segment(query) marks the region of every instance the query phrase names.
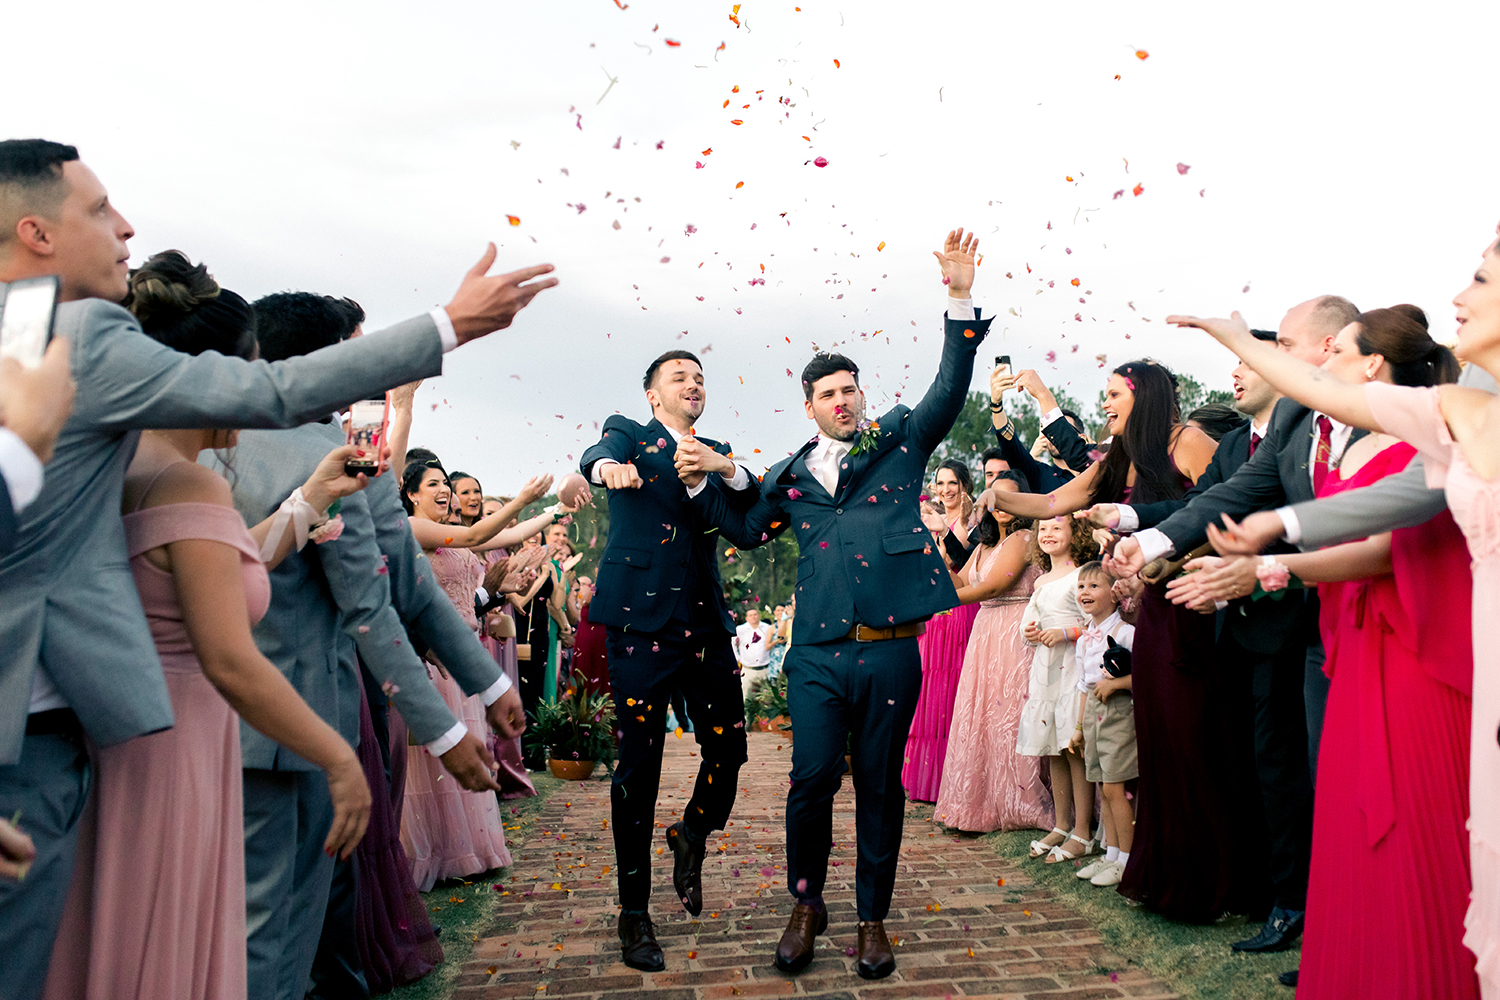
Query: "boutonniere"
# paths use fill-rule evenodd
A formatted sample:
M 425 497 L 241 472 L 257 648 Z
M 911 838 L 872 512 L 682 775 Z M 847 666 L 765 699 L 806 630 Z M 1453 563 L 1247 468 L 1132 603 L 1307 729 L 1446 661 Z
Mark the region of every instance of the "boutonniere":
M 860 419 L 856 425 L 856 436 L 855 441 L 850 450 L 849 455 L 857 455 L 874 450 L 880 437 L 880 425 L 875 421 L 868 419 Z

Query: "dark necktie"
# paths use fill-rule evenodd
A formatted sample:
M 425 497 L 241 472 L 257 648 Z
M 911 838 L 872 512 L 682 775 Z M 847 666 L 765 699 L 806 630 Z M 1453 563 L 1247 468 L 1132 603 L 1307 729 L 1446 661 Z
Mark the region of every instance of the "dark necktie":
M 1321 495 L 1322 487 L 1330 472 L 1332 422 L 1326 415 L 1319 415 L 1316 420 L 1318 431 L 1318 438 L 1314 458 L 1312 477 L 1313 487 L 1315 495 Z
M 1247 458 L 1253 458 L 1256 450 L 1262 439 L 1261 435 L 1253 431 L 1250 436 L 1249 452 Z

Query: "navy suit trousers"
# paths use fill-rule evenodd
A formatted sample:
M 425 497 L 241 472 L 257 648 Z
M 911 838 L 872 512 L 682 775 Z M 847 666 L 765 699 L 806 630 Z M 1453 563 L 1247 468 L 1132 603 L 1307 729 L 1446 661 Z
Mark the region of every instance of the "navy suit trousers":
M 814 645 L 792 645 L 782 666 L 788 678 L 788 704 L 796 735 L 786 817 L 789 888 L 799 901 L 822 897 L 832 840 L 832 805 L 842 780 L 846 742 L 851 732 L 858 854 L 856 889 L 859 920 L 882 921 L 889 911 L 897 869 L 906 798 L 901 779 L 905 748 L 921 685 L 921 666 L 917 637 L 872 642 L 844 640 Z
M 676 737 L 665 732 L 665 714 L 674 692 L 680 690 L 686 701 L 701 757 L 695 786 L 682 818 L 693 834 L 702 838 L 726 825 L 736 796 L 739 769 L 747 759 L 743 693 L 728 635 L 716 620 L 693 626 L 673 620 L 657 633 L 637 633 L 614 627 L 607 628 L 606 645 L 619 734 L 619 754 L 611 789 L 612 821 L 621 907 L 628 910 L 647 910 L 650 896 L 651 850 L 664 740 Z

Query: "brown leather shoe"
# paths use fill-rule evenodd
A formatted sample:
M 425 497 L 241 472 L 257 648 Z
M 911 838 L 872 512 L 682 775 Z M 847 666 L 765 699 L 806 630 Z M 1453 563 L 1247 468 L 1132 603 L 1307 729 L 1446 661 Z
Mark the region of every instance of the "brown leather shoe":
M 778 944 L 775 959 L 776 968 L 787 973 L 797 973 L 807 967 L 814 957 L 815 937 L 828 929 L 827 913 L 799 903 L 795 906 L 787 927 Z
M 892 948 L 881 921 L 860 921 L 858 928 L 858 960 L 856 968 L 858 974 L 862 979 L 873 980 L 887 977 L 895 970 L 896 964 Z

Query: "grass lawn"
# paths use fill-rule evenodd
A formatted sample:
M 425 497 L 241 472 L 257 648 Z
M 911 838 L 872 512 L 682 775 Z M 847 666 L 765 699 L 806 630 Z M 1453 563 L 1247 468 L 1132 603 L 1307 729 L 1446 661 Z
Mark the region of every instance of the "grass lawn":
M 1232 953 L 1230 943 L 1252 936 L 1259 927 L 1240 918 L 1230 918 L 1218 924 L 1196 925 L 1175 922 L 1139 908 L 1128 906 L 1125 899 L 1112 889 L 1093 886 L 1075 877 L 1077 867 L 1069 863 L 1051 865 L 1027 859 L 1030 841 L 1040 836 L 1040 831 L 997 832 L 978 838 L 1005 858 L 1019 862 L 1037 884 L 1051 890 L 1095 925 L 1108 945 L 1167 984 L 1187 1000 L 1292 1000 L 1293 991 L 1277 982 L 1278 974 L 1296 967 L 1300 953 L 1300 944 L 1285 952 L 1266 955 Z M 930 818 L 932 806 L 912 804 L 913 813 Z
M 451 879 L 439 882 L 423 896 L 433 923 L 442 927 L 440 940 L 445 959 L 427 978 L 386 994 L 394 1000 L 439 1000 L 448 996 L 463 961 L 467 959 L 480 933 L 491 924 L 502 897 L 491 886 L 502 879 L 507 869 L 495 869 L 467 880 Z M 507 845 L 514 849 L 532 838 L 540 806 L 560 787 L 569 784 L 544 772 L 530 775 L 539 795 L 534 797 L 501 802 L 505 819 Z

